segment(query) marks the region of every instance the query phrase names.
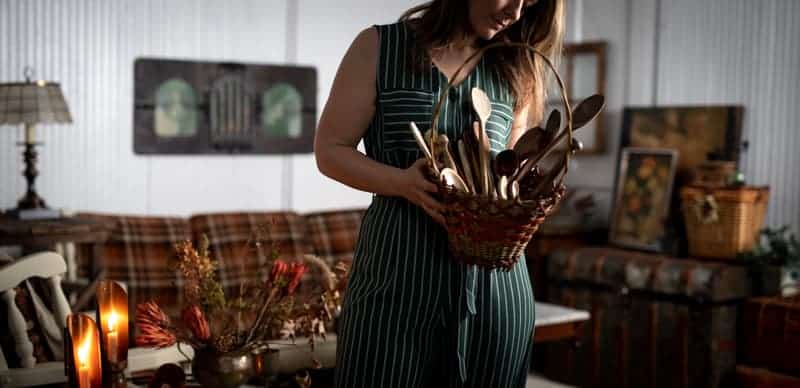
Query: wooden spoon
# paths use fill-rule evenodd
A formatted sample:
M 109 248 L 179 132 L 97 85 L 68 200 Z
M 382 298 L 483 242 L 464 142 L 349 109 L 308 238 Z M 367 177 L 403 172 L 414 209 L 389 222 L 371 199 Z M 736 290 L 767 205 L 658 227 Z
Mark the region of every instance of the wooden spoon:
M 595 94 L 580 102 L 573 110 L 573 131 L 584 126 L 596 117 L 604 107 L 605 103 L 605 98 L 601 95 Z
M 473 175 L 471 165 L 472 162 L 469 159 L 469 155 L 467 154 L 465 145 L 463 140 L 458 140 L 457 145 L 458 151 L 458 155 L 460 159 L 462 167 L 464 177 L 469 188 L 470 188 L 470 192 L 477 192 L 475 185 L 473 181 Z
M 482 188 L 485 195 L 488 195 L 491 191 L 491 181 L 489 178 L 489 163 L 488 159 L 489 151 L 489 143 L 487 135 L 485 131 L 486 124 L 492 111 L 491 102 L 485 92 L 478 88 L 472 88 L 471 93 L 471 98 L 473 107 L 480 121 L 480 126 L 478 129 L 480 135 L 478 138 L 481 146 L 480 159 L 482 179 L 484 183 Z
M 566 168 L 566 158 L 561 157 L 556 164 L 543 178 L 533 191 L 533 199 L 544 193 L 544 192 L 548 187 L 552 187 L 556 179 Z M 575 153 L 583 147 L 582 143 L 577 139 L 573 137 L 570 149 L 567 152 Z
M 551 133 L 556 133 L 560 127 L 561 121 L 561 116 L 559 111 L 556 109 L 551 112 L 546 123 L 546 132 Z
M 455 170 L 446 167 L 442 169 L 440 175 L 440 179 L 448 186 L 452 186 L 457 190 L 469 193 L 470 191 L 463 179 L 461 178 Z
M 456 171 L 458 171 L 456 164 L 449 147 L 449 137 L 445 134 L 438 134 L 438 142 L 441 146 L 444 157 L 444 161 L 446 166 Z
M 508 177 L 513 175 L 519 167 L 519 159 L 516 152 L 507 148 L 496 155 L 494 163 L 495 172 L 499 177 L 497 188 L 498 195 L 503 199 L 507 199 L 507 191 Z
M 510 200 L 515 200 L 520 197 L 519 196 L 519 189 L 520 191 L 519 182 L 517 181 L 512 181 L 509 187 L 509 191 L 508 195 Z
M 544 129 L 538 126 L 536 126 L 525 131 L 521 137 L 517 141 L 513 148 L 513 149 L 517 154 L 519 158 L 523 160 L 542 147 L 539 146 L 544 135 Z
M 422 135 L 414 121 L 409 122 L 409 127 L 418 145 L 429 162 L 433 169 L 435 174 L 439 175 L 439 170 L 436 161 L 428 148 L 426 143 L 423 138 Z

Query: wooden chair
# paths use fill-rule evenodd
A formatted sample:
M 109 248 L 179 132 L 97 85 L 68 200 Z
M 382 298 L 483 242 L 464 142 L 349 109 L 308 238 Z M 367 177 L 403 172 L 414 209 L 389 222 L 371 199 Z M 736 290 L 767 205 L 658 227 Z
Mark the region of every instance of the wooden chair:
M 15 349 L 20 358 L 21 368 L 9 368 L 5 355 L 0 349 L 0 387 L 25 387 L 66 382 L 63 362 L 59 361 L 36 363 L 33 353 L 33 345 L 27 335 L 25 319 L 15 303 L 15 288 L 27 279 L 36 277 L 47 279 L 47 283 L 53 296 L 53 306 L 49 306 L 52 310 L 59 333 L 63 335 L 66 318 L 71 311 L 61 285 L 61 276 L 68 270 L 65 261 L 60 255 L 53 252 L 43 252 L 20 258 L 12 263 L 0 268 L 0 294 L 5 305 L 0 307 L 6 310 L 12 335 L 16 344 Z M 129 349 L 127 373 L 153 369 L 165 363 L 185 361 L 175 345 L 164 349 L 135 348 Z M 87 312 L 89 316 L 94 317 L 94 312 Z
M 64 382 L 63 363 L 59 361 L 36 364 L 33 346 L 27 334 L 25 319 L 15 303 L 15 288 L 27 279 L 36 277 L 46 279 L 52 295 L 52 306 L 49 306 L 54 315 L 54 320 L 60 335 L 63 331 L 67 316 L 71 311 L 68 303 L 61 287 L 61 277 L 67 270 L 66 263 L 60 255 L 52 252 L 43 252 L 24 257 L 0 269 L 0 293 L 6 309 L 10 331 L 15 343 L 15 349 L 22 367 L 9 369 L 5 355 L 0 349 L 0 386 L 27 386 Z

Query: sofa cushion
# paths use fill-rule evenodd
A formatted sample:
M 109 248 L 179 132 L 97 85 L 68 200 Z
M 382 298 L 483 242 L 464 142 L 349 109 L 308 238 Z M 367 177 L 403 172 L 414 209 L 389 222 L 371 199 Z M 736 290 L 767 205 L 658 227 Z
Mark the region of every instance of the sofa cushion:
M 78 216 L 114 222 L 114 226 L 99 258 L 101 267 L 105 269 L 107 278 L 123 282 L 127 285 L 131 311 L 135 311 L 136 304 L 149 300 L 155 300 L 168 311 L 182 302 L 182 293 L 176 291 L 181 282 L 180 272 L 176 269 L 175 252 L 175 244 L 192 238 L 187 219 L 175 217 L 109 215 L 85 213 Z M 79 249 L 78 263 L 84 273 L 89 266 L 86 249 Z
M 238 291 L 240 285 L 244 282 L 251 283 L 260 280 L 265 280 L 269 272 L 269 263 L 272 252 L 268 248 L 272 247 L 277 250 L 280 258 L 289 261 L 299 260 L 303 254 L 312 252 L 305 239 L 307 231 L 304 218 L 292 212 L 241 212 L 231 213 L 199 214 L 190 218 L 190 224 L 196 242 L 204 235 L 208 236 L 212 257 L 218 261 L 218 271 L 219 279 L 226 293 Z M 247 242 L 253 242 L 260 231 L 263 244 L 256 246 Z
M 349 209 L 351 210 L 331 211 L 306 214 L 306 220 L 309 232 L 308 236 L 315 253 L 332 266 L 339 261 L 345 261 L 349 263 L 352 259 L 358 237 L 361 223 L 365 210 L 361 209 Z

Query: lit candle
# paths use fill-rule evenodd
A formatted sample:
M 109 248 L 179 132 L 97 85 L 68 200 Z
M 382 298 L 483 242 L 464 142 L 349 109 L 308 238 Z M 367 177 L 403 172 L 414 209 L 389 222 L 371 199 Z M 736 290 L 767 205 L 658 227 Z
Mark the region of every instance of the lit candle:
M 107 321 L 108 326 L 107 337 L 107 348 L 108 360 L 112 362 L 118 362 L 118 350 L 117 352 L 118 338 L 117 331 L 118 317 L 115 310 L 111 309 Z
M 80 388 L 90 388 L 90 376 L 89 361 L 91 346 L 90 335 L 85 335 L 81 345 L 77 348 L 78 368 L 78 380 Z

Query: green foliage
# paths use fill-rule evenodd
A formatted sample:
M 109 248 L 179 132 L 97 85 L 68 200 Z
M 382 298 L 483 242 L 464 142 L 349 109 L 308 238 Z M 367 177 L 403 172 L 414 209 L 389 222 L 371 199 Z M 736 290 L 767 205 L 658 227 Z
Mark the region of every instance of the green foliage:
M 775 265 L 795 267 L 800 266 L 800 241 L 794 234 L 790 233 L 788 225 L 777 229 L 766 228 L 761 231 L 761 239 L 752 251 L 740 255 L 740 258 L 758 265 Z
M 201 284 L 202 290 L 201 288 L 202 305 L 205 307 L 206 311 L 213 310 L 221 310 L 225 308 L 227 304 L 224 291 L 220 283 L 213 278 L 203 279 Z

